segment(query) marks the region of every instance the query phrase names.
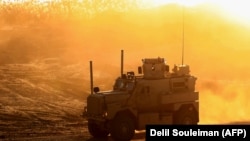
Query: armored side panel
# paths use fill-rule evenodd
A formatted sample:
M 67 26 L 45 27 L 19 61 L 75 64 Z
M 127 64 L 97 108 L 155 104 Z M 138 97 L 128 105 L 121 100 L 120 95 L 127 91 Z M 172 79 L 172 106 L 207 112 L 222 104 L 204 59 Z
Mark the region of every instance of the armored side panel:
M 179 91 L 183 92 L 188 91 L 192 92 L 195 91 L 195 85 L 197 78 L 193 76 L 185 76 L 181 77 L 176 77 L 170 78 L 170 87 L 172 92 L 177 92 L 177 91 L 181 92 Z
M 150 80 L 144 79 L 140 81 L 137 82 L 137 85 L 131 99 L 134 99 L 138 112 L 159 112 L 160 108 L 159 105 L 161 100 L 161 96 L 164 95 L 168 94 L 170 92 L 170 88 L 169 79 L 164 78 L 166 79 L 162 79 Z
M 195 91 L 195 87 L 197 78 L 193 76 L 192 76 L 188 78 L 188 81 L 187 86 L 188 90 L 193 91 Z

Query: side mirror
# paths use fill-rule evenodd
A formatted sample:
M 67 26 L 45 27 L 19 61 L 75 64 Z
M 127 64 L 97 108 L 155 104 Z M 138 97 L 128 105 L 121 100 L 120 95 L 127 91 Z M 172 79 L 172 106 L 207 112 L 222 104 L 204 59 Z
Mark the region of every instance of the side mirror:
M 142 74 L 142 67 L 140 65 L 138 68 L 138 73 L 141 74 Z
M 97 93 L 100 91 L 99 87 L 94 87 L 93 90 L 96 94 Z

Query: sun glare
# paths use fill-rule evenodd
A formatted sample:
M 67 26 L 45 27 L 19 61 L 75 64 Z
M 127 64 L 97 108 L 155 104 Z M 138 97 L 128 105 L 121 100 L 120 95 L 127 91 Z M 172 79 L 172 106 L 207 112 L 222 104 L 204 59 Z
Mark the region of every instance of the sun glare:
M 179 4 L 185 6 L 194 6 L 208 1 L 210 0 L 142 0 L 143 2 L 144 3 L 153 7 L 157 7 L 162 5 L 171 4 Z
M 246 23 L 250 24 L 250 7 L 249 9 L 250 5 L 250 1 L 244 0 L 232 1 L 233 0 L 229 1 L 224 1 L 226 2 L 218 1 L 214 1 L 214 3 L 215 3 L 221 7 L 225 12 L 225 14 L 229 17 L 231 17 L 242 22 L 248 22 Z
M 148 8 L 149 7 L 156 7 L 168 4 L 178 4 L 182 5 L 186 7 L 190 7 L 197 6 L 200 4 L 210 4 L 218 6 L 224 13 L 227 17 L 232 18 L 238 21 L 250 23 L 250 1 L 246 0 L 237 0 L 239 1 L 231 0 L 224 1 L 214 0 L 142 0 L 145 6 L 146 4 Z

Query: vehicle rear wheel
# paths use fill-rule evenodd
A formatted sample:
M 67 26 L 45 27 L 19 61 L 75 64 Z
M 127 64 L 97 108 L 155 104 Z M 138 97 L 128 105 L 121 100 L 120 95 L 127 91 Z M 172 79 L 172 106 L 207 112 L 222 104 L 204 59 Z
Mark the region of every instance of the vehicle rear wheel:
M 107 137 L 109 133 L 109 132 L 103 128 L 102 127 L 102 126 L 98 124 L 93 120 L 88 120 L 88 129 L 90 134 L 94 137 Z
M 135 133 L 135 127 L 133 118 L 131 116 L 122 114 L 118 114 L 111 122 L 111 137 L 116 141 L 128 141 L 132 139 Z
M 186 108 L 185 109 L 179 110 L 174 116 L 174 124 L 187 125 L 197 125 L 198 120 L 197 119 L 198 116 L 196 115 L 198 114 L 194 109 Z

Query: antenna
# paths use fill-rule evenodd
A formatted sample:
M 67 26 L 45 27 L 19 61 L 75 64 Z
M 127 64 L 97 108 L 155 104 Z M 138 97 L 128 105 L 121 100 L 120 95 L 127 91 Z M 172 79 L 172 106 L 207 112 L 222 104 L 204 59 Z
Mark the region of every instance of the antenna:
M 91 60 L 90 62 L 90 90 L 92 95 L 93 93 L 93 69 L 92 64 L 93 64 Z
M 184 63 L 184 36 L 185 38 L 184 33 L 184 6 L 182 6 L 182 66 Z
M 123 75 L 123 71 L 124 61 L 124 52 L 125 51 L 121 50 L 121 79 Z

